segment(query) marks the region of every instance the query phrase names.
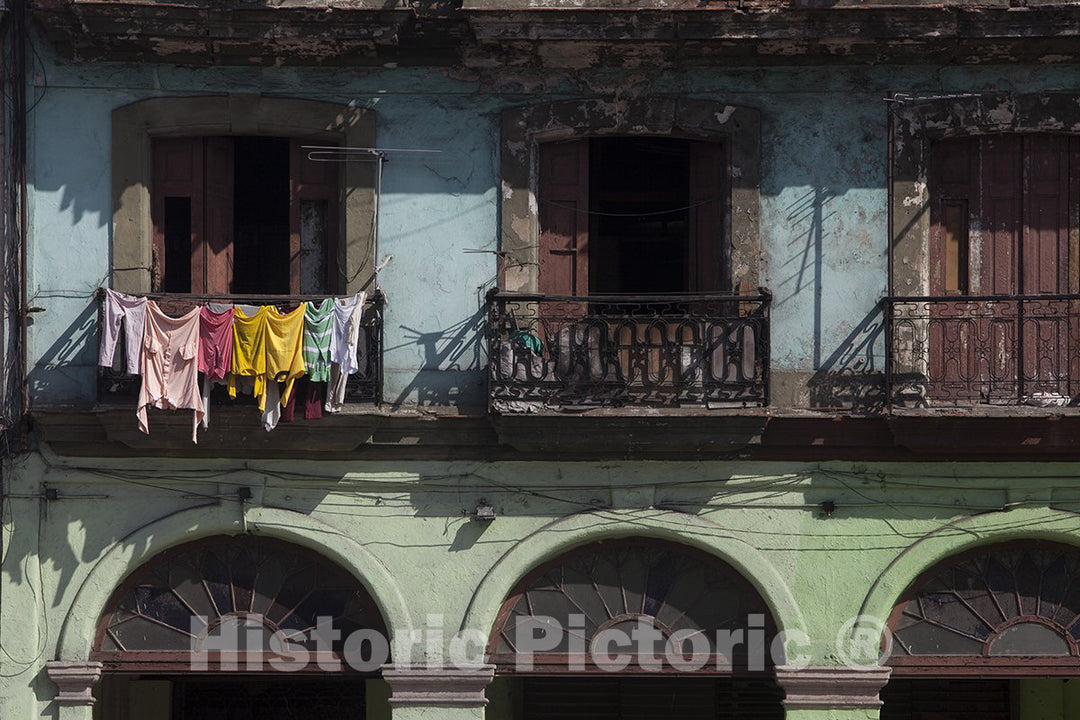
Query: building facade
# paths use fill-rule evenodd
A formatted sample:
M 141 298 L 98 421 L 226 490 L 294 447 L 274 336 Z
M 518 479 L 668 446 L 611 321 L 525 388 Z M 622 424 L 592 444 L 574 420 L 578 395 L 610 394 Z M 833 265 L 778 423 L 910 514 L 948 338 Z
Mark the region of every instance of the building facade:
M 476 0 L 442 3 L 0 1 L 3 28 L 4 354 L 8 456 L 3 465 L 3 582 L 0 586 L 0 716 L 15 719 L 348 718 L 538 720 L 663 717 L 815 720 L 1066 719 L 1080 710 L 1080 435 L 1080 9 L 1068 3 L 723 2 L 697 4 Z M 342 410 L 265 429 L 253 401 L 210 394 L 209 424 L 192 443 L 191 411 L 150 411 L 148 435 L 135 422 L 139 380 L 124 361 L 143 341 L 127 328 L 112 367 L 98 367 L 106 309 L 103 287 L 150 300 L 173 317 L 210 302 L 283 306 L 364 292 L 356 364 Z

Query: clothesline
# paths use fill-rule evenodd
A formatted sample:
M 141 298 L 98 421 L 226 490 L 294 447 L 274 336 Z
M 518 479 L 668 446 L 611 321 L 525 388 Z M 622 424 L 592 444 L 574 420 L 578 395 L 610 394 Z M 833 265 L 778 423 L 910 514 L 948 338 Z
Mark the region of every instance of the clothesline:
M 186 300 L 197 303 L 214 302 L 237 304 L 294 304 L 300 302 L 309 302 L 344 297 L 342 294 L 225 294 L 146 292 L 134 296 L 157 300 L 163 299 L 181 302 Z M 376 289 L 366 294 L 367 300 L 374 305 L 385 305 L 385 296 L 381 289 Z M 98 287 L 94 295 L 99 299 L 105 299 L 107 288 Z
M 147 407 L 194 410 L 192 440 L 197 443 L 198 424 L 208 427 L 209 399 L 212 384 L 227 384 L 230 397 L 235 398 L 241 386 L 257 398 L 264 428 L 271 431 L 296 402 L 294 387 L 299 379 L 306 378 L 305 418 L 320 418 L 323 410 L 337 413 L 343 406 L 347 377 L 361 370 L 357 357 L 360 330 L 367 298 L 365 291 L 347 297 L 323 296 L 297 301 L 297 296 L 268 296 L 226 297 L 209 295 L 149 293 L 135 296 L 101 288 L 104 304 L 99 364 L 111 368 L 123 326 L 127 372 L 143 376 L 136 413 L 141 431 L 149 433 Z M 158 306 L 157 299 L 194 303 L 193 307 L 178 318 L 168 315 Z M 256 297 L 273 298 L 273 304 L 243 303 Z M 283 313 L 275 304 L 293 307 Z M 381 293 L 374 304 L 381 304 Z

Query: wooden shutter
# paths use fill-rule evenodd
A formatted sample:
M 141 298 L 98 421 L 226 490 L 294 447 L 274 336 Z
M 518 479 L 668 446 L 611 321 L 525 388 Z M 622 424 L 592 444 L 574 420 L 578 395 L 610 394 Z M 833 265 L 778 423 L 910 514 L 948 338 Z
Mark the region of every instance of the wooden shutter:
M 691 142 L 690 147 L 690 159 L 689 266 L 690 276 L 687 288 L 694 292 L 711 292 L 729 289 L 730 283 L 726 269 L 723 232 L 725 161 L 722 147 L 719 143 Z
M 234 149 L 232 137 L 209 137 L 204 139 L 205 155 L 205 215 L 206 219 L 205 230 L 198 243 L 192 242 L 193 256 L 192 291 L 216 294 L 226 294 L 232 292 L 233 268 L 234 166 Z M 195 274 L 195 268 L 198 263 L 203 269 L 203 273 Z
M 588 219 L 589 199 L 588 140 L 581 139 L 540 145 L 539 207 L 540 235 L 539 260 L 539 292 L 546 295 L 588 295 Z
M 980 240 L 978 278 L 978 288 L 972 291 L 984 295 L 1000 294 L 1010 295 L 1019 293 L 1019 255 L 1021 231 L 1021 215 L 1023 206 L 1022 167 L 1022 147 L 1021 136 L 1016 135 L 987 136 L 980 140 L 982 172 Z
M 934 144 L 931 163 L 930 208 L 931 215 L 929 289 L 930 295 L 965 294 L 969 293 L 968 264 L 969 260 L 968 245 L 972 215 L 979 207 L 978 157 L 979 139 L 956 139 Z
M 1069 293 L 1068 277 L 1070 240 L 1069 236 L 1070 138 L 1065 136 L 1036 136 L 1025 137 L 1023 158 L 1024 172 L 1022 262 L 1023 294 L 1048 294 Z
M 202 278 L 201 262 L 197 271 L 192 250 L 202 243 L 203 221 L 203 138 L 154 139 L 152 145 L 151 204 L 153 256 L 152 287 L 154 291 L 190 292 L 196 277 Z M 167 204 L 171 213 L 176 206 L 168 201 L 172 199 L 187 199 L 190 208 L 189 227 L 190 236 L 187 248 L 176 246 L 180 239 L 170 232 L 169 243 L 166 242 L 166 220 L 175 221 L 175 218 L 167 218 Z M 190 273 L 175 265 L 185 255 L 190 258 Z
M 340 217 L 339 212 L 339 181 L 341 165 L 334 162 L 319 162 L 310 159 L 302 146 L 312 141 L 304 139 L 291 139 L 290 144 L 290 249 L 290 292 L 297 293 L 341 292 L 345 289 L 338 262 Z

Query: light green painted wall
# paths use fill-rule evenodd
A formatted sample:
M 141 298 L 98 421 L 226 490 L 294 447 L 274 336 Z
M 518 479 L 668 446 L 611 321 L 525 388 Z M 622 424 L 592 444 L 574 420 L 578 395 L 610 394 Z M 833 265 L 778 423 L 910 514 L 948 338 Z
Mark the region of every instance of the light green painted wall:
M 1014 681 L 1012 691 L 1016 698 L 1017 720 L 1069 720 L 1080 717 L 1080 678 L 1066 680 L 1056 679 L 1038 679 Z
M 4 468 L 8 493 L 3 520 L 3 582 L 0 586 L 0 694 L 5 720 L 39 717 L 56 690 L 40 672 L 46 659 L 84 659 L 96 620 L 116 584 L 133 568 L 167 547 L 211 534 L 250 532 L 278 536 L 313 548 L 351 569 L 368 585 L 390 619 L 391 631 L 423 626 L 431 614 L 444 614 L 448 626 L 489 630 L 503 596 L 530 568 L 571 547 L 598 538 L 640 534 L 677 539 L 718 554 L 742 570 L 771 602 L 781 627 L 805 629 L 812 641 L 802 650 L 812 664 L 838 664 L 843 659 L 836 642 L 846 620 L 863 612 L 882 617 L 912 579 L 941 559 L 973 545 L 1022 537 L 1042 537 L 1075 543 L 1080 539 L 1079 492 L 1069 485 L 1079 468 L 1072 465 L 901 465 L 686 462 L 533 463 L 307 463 L 190 461 L 79 461 L 34 453 Z M 499 517 L 487 526 L 465 518 L 481 496 L 493 502 Z M 230 499 L 239 485 L 251 486 L 255 497 L 246 505 Z M 46 484 L 62 497 L 52 503 L 36 499 Z M 836 502 L 836 513 L 825 518 L 817 506 L 826 499 Z M 422 661 L 425 649 L 416 646 L 410 660 Z M 583 512 L 594 505 L 611 505 L 611 510 Z

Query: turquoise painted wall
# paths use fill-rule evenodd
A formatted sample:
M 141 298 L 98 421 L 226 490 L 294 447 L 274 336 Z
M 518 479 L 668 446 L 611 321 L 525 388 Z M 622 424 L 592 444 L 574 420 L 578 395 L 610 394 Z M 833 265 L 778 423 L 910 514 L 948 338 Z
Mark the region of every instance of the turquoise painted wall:
M 485 356 L 481 335 L 483 294 L 496 281 L 495 255 L 465 249 L 498 249 L 498 119 L 502 108 L 544 100 L 618 94 L 685 94 L 760 108 L 763 117 L 762 238 L 765 283 L 775 294 L 771 356 L 774 370 L 882 370 L 882 340 L 877 305 L 886 285 L 886 94 L 892 91 L 941 93 L 996 89 L 1023 92 L 1079 89 L 1077 66 L 951 69 L 947 68 L 713 69 L 680 72 L 620 71 L 541 72 L 517 70 L 483 76 L 424 69 L 177 68 L 164 65 L 73 64 L 56 57 L 42 41 L 29 126 L 31 235 L 28 289 L 30 303 L 46 310 L 34 315 L 29 332 L 32 392 L 37 403 L 66 403 L 92 400 L 96 346 L 95 309 L 89 293 L 108 281 L 110 217 L 110 113 L 116 107 L 151 96 L 216 93 L 264 93 L 355 104 L 375 109 L 380 147 L 438 149 L 441 154 L 392 160 L 386 171 L 380 221 L 380 258 L 394 256 L 379 278 L 388 298 L 385 327 L 386 400 L 406 403 L 483 405 Z

